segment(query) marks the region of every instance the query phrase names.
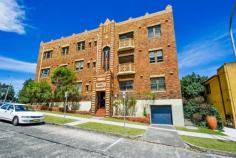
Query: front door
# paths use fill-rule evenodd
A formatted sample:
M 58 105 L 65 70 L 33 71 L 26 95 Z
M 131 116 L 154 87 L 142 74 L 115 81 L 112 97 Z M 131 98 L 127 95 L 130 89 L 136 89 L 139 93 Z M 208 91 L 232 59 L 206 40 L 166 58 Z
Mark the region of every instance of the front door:
M 101 91 L 97 92 L 97 109 L 104 108 L 105 108 L 105 91 Z

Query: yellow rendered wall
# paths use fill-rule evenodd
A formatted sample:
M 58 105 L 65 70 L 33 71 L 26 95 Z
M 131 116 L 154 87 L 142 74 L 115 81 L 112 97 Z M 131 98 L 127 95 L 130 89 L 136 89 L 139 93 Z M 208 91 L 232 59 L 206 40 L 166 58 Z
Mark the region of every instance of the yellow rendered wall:
M 225 123 L 225 116 L 223 104 L 222 99 L 218 78 L 219 77 L 215 76 L 206 83 L 210 85 L 211 93 L 207 95 L 207 98 L 208 102 L 214 105 L 220 113 L 223 120 Z
M 228 89 L 229 101 L 231 105 L 231 111 L 233 115 L 234 119 L 234 125 L 236 128 L 236 63 L 229 63 L 225 65 L 224 69 L 226 76 L 228 82 L 227 83 Z

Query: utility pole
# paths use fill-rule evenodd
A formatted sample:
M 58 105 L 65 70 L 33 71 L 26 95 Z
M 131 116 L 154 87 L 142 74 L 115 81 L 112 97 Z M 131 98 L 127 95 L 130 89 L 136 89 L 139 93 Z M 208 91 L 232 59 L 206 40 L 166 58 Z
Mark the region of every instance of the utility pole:
M 10 79 L 10 84 L 8 85 L 6 93 L 4 98 L 3 105 L 5 103 L 8 95 L 11 84 L 11 80 Z M 8 77 L 9 77 L 9 76 L 8 75 Z
M 236 59 L 236 49 L 234 39 L 232 26 L 233 22 L 233 18 L 236 7 L 236 0 L 234 2 L 234 3 L 230 17 L 230 28 L 229 29 L 231 40 L 232 45 L 235 57 L 235 61 Z

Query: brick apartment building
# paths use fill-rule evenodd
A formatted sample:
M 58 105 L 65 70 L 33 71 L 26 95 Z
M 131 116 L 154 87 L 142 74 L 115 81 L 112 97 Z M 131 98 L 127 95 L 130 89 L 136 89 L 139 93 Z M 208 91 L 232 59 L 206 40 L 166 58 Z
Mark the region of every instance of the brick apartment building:
M 122 22 L 116 22 L 108 19 L 96 29 L 65 37 L 45 43 L 41 42 L 36 73 L 36 81 L 45 80 L 50 81 L 50 76 L 55 68 L 59 66 L 65 66 L 74 71 L 75 71 L 77 79 L 77 87 L 85 98 L 81 103 L 81 110 L 90 110 L 93 115 L 99 109 L 104 108 L 106 116 L 112 115 L 112 98 L 120 96 L 122 91 L 127 91 L 137 96 L 136 112 L 136 116 L 143 116 L 144 102 L 142 94 L 149 92 L 155 93 L 155 100 L 150 101 L 148 108 L 148 113 L 151 113 L 151 119 L 152 123 L 157 123 L 172 124 L 181 126 L 184 124 L 183 113 L 177 58 L 172 7 L 168 5 L 165 10 L 151 14 L 146 13 L 145 15 L 137 18 L 131 18 Z

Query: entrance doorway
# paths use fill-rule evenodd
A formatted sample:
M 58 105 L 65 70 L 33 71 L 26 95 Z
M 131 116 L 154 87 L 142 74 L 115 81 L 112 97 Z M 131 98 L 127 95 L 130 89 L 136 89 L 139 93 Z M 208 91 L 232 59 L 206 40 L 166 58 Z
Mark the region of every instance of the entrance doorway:
M 104 108 L 105 108 L 105 91 L 101 91 L 97 92 L 97 109 Z

